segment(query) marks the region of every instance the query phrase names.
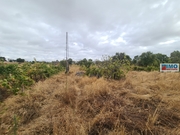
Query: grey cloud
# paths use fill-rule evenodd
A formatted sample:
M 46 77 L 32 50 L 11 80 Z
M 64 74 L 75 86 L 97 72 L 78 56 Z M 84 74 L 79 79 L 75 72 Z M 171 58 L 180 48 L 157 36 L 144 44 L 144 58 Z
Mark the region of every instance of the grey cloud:
M 85 57 L 95 59 L 100 59 L 105 54 L 112 55 L 117 52 L 125 52 L 132 57 L 145 51 L 162 52 L 168 55 L 171 51 L 180 49 L 178 44 L 180 40 L 179 36 L 180 34 L 180 10 L 179 6 L 180 2 L 177 0 L 158 0 L 154 1 L 150 0 L 105 0 L 86 0 L 28 0 L 24 1 L 18 0 L 0 0 L 0 51 L 1 55 L 13 58 L 22 57 L 26 58 L 27 60 L 31 60 L 35 57 L 40 60 L 53 60 L 65 58 L 66 32 L 69 32 L 69 56 L 75 59 L 82 59 Z M 176 42 L 164 45 L 159 44 L 171 40 L 176 40 Z

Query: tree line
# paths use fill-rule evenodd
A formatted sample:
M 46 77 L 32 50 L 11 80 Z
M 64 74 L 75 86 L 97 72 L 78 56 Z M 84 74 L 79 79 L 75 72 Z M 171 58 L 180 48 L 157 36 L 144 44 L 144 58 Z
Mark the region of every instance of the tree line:
M 167 55 L 159 53 L 155 54 L 153 54 L 153 53 L 149 51 L 147 52 L 142 53 L 139 57 L 138 55 L 134 57 L 133 61 L 132 59 L 132 64 L 136 64 L 135 65 L 147 67 L 148 66 L 155 66 L 155 67 L 159 66 L 160 63 L 180 63 L 180 52 L 178 51 L 173 51 L 170 55 L 170 57 L 167 56 Z
M 154 53 L 150 51 L 144 52 L 140 55 L 137 55 L 132 59 L 130 56 L 123 52 L 119 53 L 120 52 L 115 53 L 115 55 L 111 56 L 111 58 L 113 61 L 118 60 L 125 60 L 129 61 L 130 64 L 135 66 L 146 67 L 150 66 L 155 67 L 159 67 L 160 63 L 180 63 L 180 52 L 179 50 L 171 52 L 169 58 L 166 54 L 158 53 L 154 54 Z M 77 61 L 73 61 L 72 58 L 69 58 L 68 61 L 69 65 L 74 64 L 80 65 L 84 65 L 85 67 L 89 67 L 93 64 L 96 64 L 100 62 L 105 61 L 105 59 L 101 60 L 103 61 L 98 60 L 94 60 L 85 58 L 81 60 Z M 18 62 L 25 62 L 25 59 L 19 58 L 15 59 L 17 60 L 9 59 L 7 61 L 5 57 L 0 57 L 0 61 Z M 59 62 L 63 65 L 67 64 L 66 63 L 65 60 L 60 60 Z
M 130 67 L 131 70 L 142 71 L 152 71 L 159 70 L 160 63 L 180 63 L 180 51 L 176 50 L 178 51 L 173 51 L 171 54 L 170 52 L 170 56 L 168 56 L 165 54 L 160 53 L 156 53 L 156 54 L 150 51 L 144 52 L 140 55 L 135 55 L 133 59 L 128 55 L 127 54 L 122 52 L 120 53 L 118 52 L 114 54 L 116 55 L 110 56 L 108 61 L 106 56 L 106 59 L 104 56 L 101 61 L 97 60 L 93 61 L 92 59 L 87 59 L 85 58 L 75 63 L 81 66 L 83 66 L 87 68 L 90 68 L 90 66 L 95 65 L 93 64 L 98 65 L 101 63 L 102 66 L 102 63 L 107 63 L 107 61 L 112 62 L 122 62 L 126 61 Z
M 5 62 L 3 61 L 7 62 L 5 61 L 12 62 L 21 62 L 19 63 L 24 62 L 25 62 L 25 59 L 20 58 L 14 59 L 8 59 L 8 60 L 4 57 L 1 56 L 0 58 L 0 62 L 1 61 Z

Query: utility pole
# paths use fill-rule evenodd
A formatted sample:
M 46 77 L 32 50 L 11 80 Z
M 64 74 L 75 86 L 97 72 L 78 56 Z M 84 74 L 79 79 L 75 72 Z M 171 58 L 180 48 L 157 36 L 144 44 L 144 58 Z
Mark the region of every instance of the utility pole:
M 69 72 L 69 68 L 68 55 L 68 50 L 69 52 L 68 47 L 68 32 L 66 32 L 66 69 L 65 73 L 68 73 Z

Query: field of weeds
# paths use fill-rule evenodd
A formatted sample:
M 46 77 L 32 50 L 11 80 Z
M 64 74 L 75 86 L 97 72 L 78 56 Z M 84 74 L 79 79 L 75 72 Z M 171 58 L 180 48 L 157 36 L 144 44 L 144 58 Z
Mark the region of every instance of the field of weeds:
M 71 67 L 71 73 L 67 76 L 63 73 L 54 76 L 42 82 L 38 82 L 31 90 L 27 90 L 23 95 L 9 97 L 0 104 L 0 135 L 10 134 L 25 135 L 180 135 L 180 74 L 178 73 L 141 72 L 134 72 L 132 71 L 127 74 L 126 79 L 117 81 L 113 80 L 108 80 L 101 78 L 95 78 L 86 76 L 82 77 L 75 76 L 75 72 L 79 70 L 76 66 Z

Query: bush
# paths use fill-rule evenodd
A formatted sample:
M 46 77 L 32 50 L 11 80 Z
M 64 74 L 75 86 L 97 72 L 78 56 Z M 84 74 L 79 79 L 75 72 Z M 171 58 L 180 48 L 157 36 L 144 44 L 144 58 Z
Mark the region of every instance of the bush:
M 133 69 L 135 71 L 149 71 L 147 72 L 151 71 L 155 71 L 159 70 L 159 68 L 154 66 L 140 67 L 142 66 L 134 66 Z
M 128 61 L 124 60 L 112 60 L 112 58 L 110 57 L 104 57 L 104 61 L 100 62 L 96 63 L 98 64 L 92 65 L 90 67 L 86 67 L 85 69 L 86 73 L 86 75 L 91 76 L 95 76 L 99 78 L 100 77 L 104 77 L 108 79 L 113 79 L 118 80 L 125 77 L 126 72 L 128 71 L 130 67 L 130 63 Z
M 133 68 L 134 71 L 145 71 L 145 67 L 135 66 Z
M 27 87 L 30 86 L 36 82 L 41 81 L 39 80 L 44 80 L 49 77 L 59 72 L 64 70 L 64 68 L 62 66 L 58 65 L 53 66 L 52 64 L 38 63 L 35 62 L 34 64 L 29 63 L 25 63 L 22 65 L 14 64 L 0 65 L 0 88 L 5 89 L 17 95 L 18 91 L 22 90 Z

